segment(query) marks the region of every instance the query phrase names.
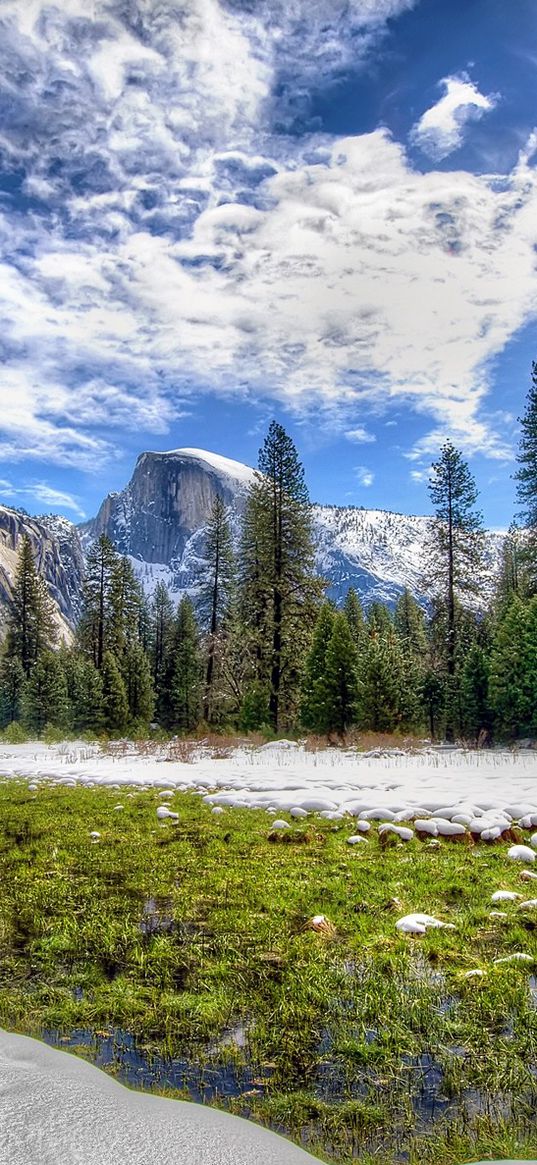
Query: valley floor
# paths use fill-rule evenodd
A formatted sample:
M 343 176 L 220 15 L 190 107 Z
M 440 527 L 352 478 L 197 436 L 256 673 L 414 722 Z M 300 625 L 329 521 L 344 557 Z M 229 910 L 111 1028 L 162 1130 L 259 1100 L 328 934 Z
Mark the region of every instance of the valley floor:
M 284 1133 L 328 1162 L 447 1165 L 488 1157 L 537 1158 L 537 905 L 533 832 L 537 827 L 537 756 L 530 752 L 467 753 L 429 750 L 413 753 L 310 752 L 291 743 L 216 752 L 180 741 L 151 750 L 115 745 L 105 753 L 84 744 L 0 746 L 0 1026 L 42 1038 L 90 1059 L 131 1085 L 224 1107 Z M 399 919 L 420 911 L 447 925 L 411 935 L 396 927 Z M 405 820 L 408 840 L 381 828 Z M 513 844 L 525 846 L 521 861 L 508 857 Z M 496 841 L 482 835 L 496 829 Z

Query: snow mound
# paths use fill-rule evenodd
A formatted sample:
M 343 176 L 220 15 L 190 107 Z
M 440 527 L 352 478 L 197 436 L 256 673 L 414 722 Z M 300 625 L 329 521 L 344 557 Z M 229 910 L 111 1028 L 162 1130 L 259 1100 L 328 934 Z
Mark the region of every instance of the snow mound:
M 396 929 L 403 933 L 409 934 L 422 935 L 428 928 L 436 928 L 455 929 L 454 925 L 442 922 L 434 917 L 427 914 L 418 912 L 406 915 L 399 919 L 396 923 Z
M 530 847 L 523 845 L 513 845 L 507 852 L 507 856 L 512 860 L 526 862 L 535 862 L 536 852 Z
M 11 1165 L 72 1165 L 81 1161 L 86 1165 L 143 1165 L 253 1165 L 319 1165 L 318 1159 L 274 1133 L 248 1121 L 207 1106 L 159 1097 L 125 1088 L 103 1072 L 76 1056 L 46 1046 L 37 1040 L 0 1031 L 0 1093 L 5 1107 L 0 1129 L 0 1158 Z

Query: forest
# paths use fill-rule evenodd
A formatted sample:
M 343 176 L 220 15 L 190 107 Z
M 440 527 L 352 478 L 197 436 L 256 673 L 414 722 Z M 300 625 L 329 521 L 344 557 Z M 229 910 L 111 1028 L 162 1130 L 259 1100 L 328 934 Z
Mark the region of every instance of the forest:
M 70 735 L 139 737 L 200 732 L 285 734 L 312 733 L 339 743 L 360 732 L 413 734 L 483 746 L 537 735 L 537 367 L 535 362 L 520 432 L 516 481 L 519 510 L 504 540 L 493 593 L 484 592 L 485 537 L 475 481 L 461 452 L 448 439 L 430 469 L 429 491 L 433 512 L 424 558 L 420 602 L 405 589 L 393 609 L 374 601 L 365 610 L 352 587 L 341 609 L 325 598 L 328 581 L 316 575 L 310 504 L 302 466 L 293 442 L 281 425 L 272 421 L 259 455 L 258 474 L 248 491 L 239 543 L 234 545 L 225 504 L 216 497 L 207 524 L 203 557 L 191 597 L 183 597 L 176 608 L 165 586 L 159 582 L 150 601 L 144 594 L 128 559 L 120 556 L 104 534 L 88 550 L 81 614 L 72 645 L 58 644 L 52 603 L 35 564 L 29 539 L 22 539 L 0 670 L 0 729 L 13 742 L 35 733 L 52 739 Z

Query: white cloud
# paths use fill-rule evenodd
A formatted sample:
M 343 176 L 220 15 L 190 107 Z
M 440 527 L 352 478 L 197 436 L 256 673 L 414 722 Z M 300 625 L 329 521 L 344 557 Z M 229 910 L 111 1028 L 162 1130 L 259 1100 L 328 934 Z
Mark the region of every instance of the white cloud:
M 374 474 L 372 470 L 364 466 L 355 466 L 355 473 L 361 486 L 368 488 L 374 483 Z
M 35 501 L 51 507 L 55 510 L 60 509 L 68 509 L 75 513 L 78 517 L 82 518 L 86 516 L 77 497 L 65 491 L 59 490 L 42 481 L 35 482 L 20 486 L 15 486 L 9 480 L 3 479 L 0 482 L 0 494 L 5 499 L 17 499 L 22 498 L 30 502 Z
M 9 92 L 10 119 L 0 130 L 15 163 L 26 167 L 25 193 L 46 200 L 39 214 L 0 216 L 0 336 L 6 347 L 0 451 L 7 458 L 30 457 L 90 469 L 114 454 L 109 434 L 127 427 L 164 432 L 194 390 L 269 397 L 300 415 L 320 407 L 357 441 L 365 441 L 363 426 L 350 427 L 352 417 L 398 405 L 430 419 L 431 429 L 411 453 L 419 461 L 449 433 L 460 447 L 501 458 L 511 451 L 498 423 L 486 413 L 491 361 L 536 311 L 537 177 L 531 166 L 532 140 L 505 182 L 461 172 L 414 171 L 403 148 L 384 131 L 334 141 L 326 136 L 292 137 L 270 133 L 278 80 L 295 61 L 298 79 L 316 85 L 312 72 L 330 79 L 355 50 L 364 61 L 389 19 L 413 5 L 409 0 L 260 0 L 248 14 L 237 0 L 171 0 L 158 6 L 94 0 L 89 18 L 84 0 L 53 6 L 42 0 L 3 0 L 0 25 L 5 56 L 0 82 Z M 446 94 L 420 122 L 460 131 L 467 110 L 483 114 L 492 102 L 463 77 L 446 79 Z
M 82 518 L 86 516 L 84 511 L 81 507 L 79 502 L 72 494 L 51 487 L 44 482 L 38 482 L 26 490 L 27 496 L 32 496 L 39 502 L 51 507 L 55 510 L 59 509 L 68 509 L 74 512 L 78 516 Z
M 411 140 L 424 152 L 434 159 L 439 160 L 447 156 L 461 145 L 467 124 L 480 118 L 495 107 L 499 98 L 497 94 L 486 95 L 482 94 L 466 73 L 447 77 L 439 83 L 444 87 L 444 94 L 433 106 L 426 110 L 411 131 Z
M 410 478 L 414 483 L 419 484 L 426 482 L 428 479 L 428 472 L 425 470 L 411 470 L 410 474 Z
M 354 443 L 360 444 L 373 443 L 376 441 L 376 436 L 365 428 L 365 426 L 359 426 L 345 431 L 344 435 L 346 439 Z

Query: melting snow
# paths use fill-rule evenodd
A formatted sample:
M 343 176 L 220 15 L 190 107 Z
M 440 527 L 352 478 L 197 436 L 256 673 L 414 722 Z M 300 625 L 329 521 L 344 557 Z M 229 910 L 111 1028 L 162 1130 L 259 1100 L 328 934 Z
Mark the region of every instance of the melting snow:
M 537 755 L 532 752 L 485 752 L 454 750 L 445 752 L 431 748 L 410 754 L 398 750 L 366 753 L 332 749 L 309 752 L 301 745 L 234 749 L 226 759 L 213 759 L 209 749 L 200 744 L 188 765 L 169 759 L 169 746 L 156 747 L 153 756 L 143 755 L 126 744 L 124 752 L 108 753 L 81 742 L 48 746 L 38 741 L 20 745 L 0 745 L 0 773 L 7 777 L 25 777 L 34 786 L 42 779 L 69 787 L 77 785 L 152 788 L 167 796 L 188 789 L 198 791 L 210 806 L 245 807 L 275 811 L 279 816 L 300 810 L 319 813 L 336 821 L 342 814 L 354 817 L 356 834 L 367 828 L 371 820 L 387 823 L 414 820 L 416 830 L 435 838 L 469 829 L 482 837 L 490 830 L 505 832 L 512 821 L 537 819 Z M 534 862 L 536 849 L 524 845 L 521 860 Z M 445 807 L 445 788 L 449 788 L 452 805 Z

